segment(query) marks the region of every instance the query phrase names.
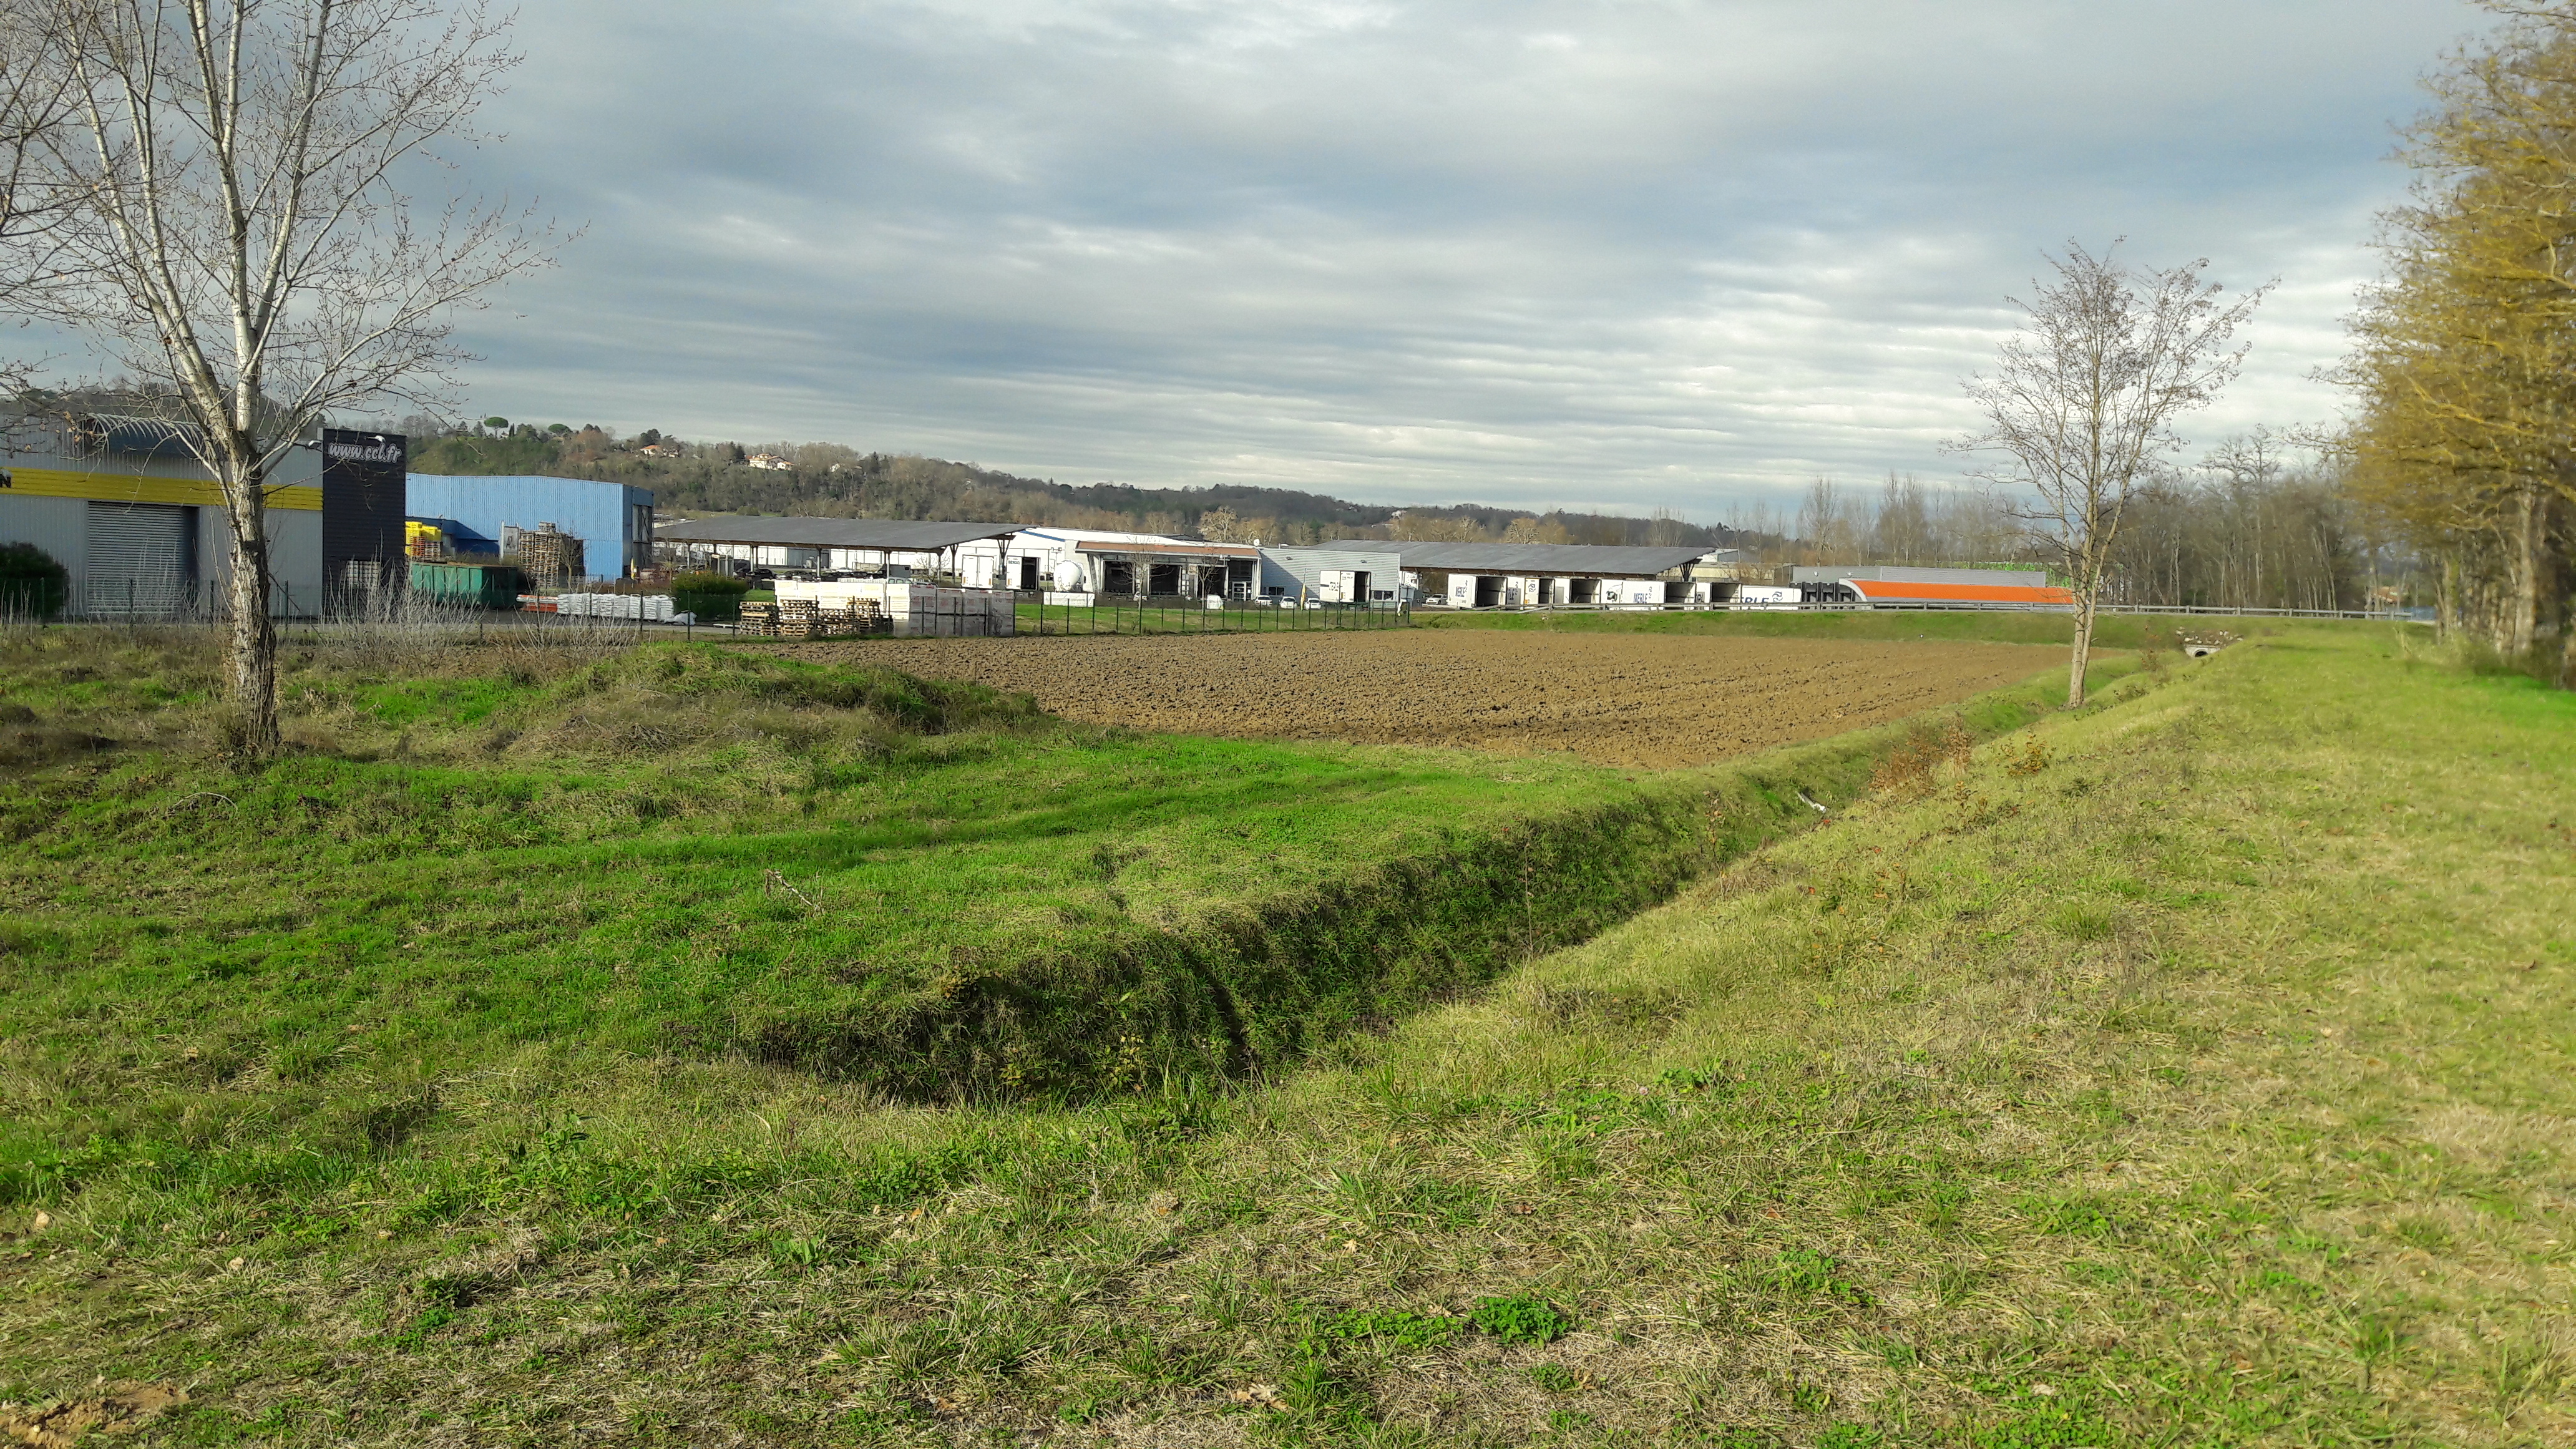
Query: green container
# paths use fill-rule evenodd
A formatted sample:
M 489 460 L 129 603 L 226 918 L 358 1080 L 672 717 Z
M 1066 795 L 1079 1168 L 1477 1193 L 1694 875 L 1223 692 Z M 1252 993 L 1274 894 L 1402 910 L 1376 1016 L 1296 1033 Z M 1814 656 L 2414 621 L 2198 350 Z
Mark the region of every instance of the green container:
M 517 566 L 504 564 L 469 564 L 414 561 L 410 564 L 410 588 L 436 601 L 495 610 L 516 610 L 519 606 L 521 575 Z

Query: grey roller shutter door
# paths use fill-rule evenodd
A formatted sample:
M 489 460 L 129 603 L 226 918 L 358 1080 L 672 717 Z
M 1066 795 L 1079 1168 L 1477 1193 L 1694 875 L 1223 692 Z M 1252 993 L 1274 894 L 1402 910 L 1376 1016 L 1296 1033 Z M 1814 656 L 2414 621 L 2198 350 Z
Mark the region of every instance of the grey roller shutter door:
M 91 503 L 87 527 L 87 567 L 79 601 L 85 614 L 121 617 L 166 617 L 187 611 L 194 603 L 195 508 L 180 505 Z

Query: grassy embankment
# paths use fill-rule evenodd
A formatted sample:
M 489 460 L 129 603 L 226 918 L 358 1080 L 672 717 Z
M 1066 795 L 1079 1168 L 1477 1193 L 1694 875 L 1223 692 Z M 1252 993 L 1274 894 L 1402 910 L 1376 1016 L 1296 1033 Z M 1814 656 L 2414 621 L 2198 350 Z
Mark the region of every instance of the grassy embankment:
M 450 1076 L 418 1141 L 391 1145 L 368 1177 L 304 1193 L 190 1177 L 186 1162 L 99 1161 L 45 1189 L 59 1220 L 19 1242 L 0 1319 L 0 1371 L 21 1395 L 115 1377 L 193 1382 L 196 1400 L 151 1430 L 182 1442 L 987 1442 L 1026 1430 L 1155 1442 L 1679 1442 L 1724 1444 L 2557 1443 L 2571 1433 L 2570 1142 L 2576 700 L 2399 657 L 2384 632 L 2294 627 L 1958 763 L 1924 750 L 1869 802 L 1473 999 L 1339 1045 L 1308 1072 L 1231 1098 L 1140 1096 L 1075 1109 L 894 1109 L 796 1072 L 724 1060 L 617 1058 L 538 1041 Z M 14 1024 L 8 1089 L 22 1102 L 82 1090 L 67 1061 L 40 1077 Z M 185 1070 L 158 1042 L 90 1070 L 160 1081 Z
M 343 1066 L 480 1056 L 497 1044 L 575 1038 L 622 1052 L 753 1055 L 916 1098 L 1078 1089 L 1284 1062 L 1352 1020 L 1387 1016 L 1667 896 L 1712 847 L 1695 794 L 1565 762 L 1187 739 L 1067 726 L 984 689 L 674 644 L 572 658 L 560 649 L 468 650 L 388 668 L 306 656 L 288 681 L 290 758 L 245 778 L 212 759 L 211 660 L 126 646 L 102 630 L 27 636 L 7 684 L 20 773 L 0 813 L 12 850 L 0 873 L 7 1014 L 19 1047 L 94 1059 L 135 1029 L 185 1030 L 201 1086 L 251 1072 L 336 1101 Z M 122 1106 L 86 1128 L 120 1139 L 162 1110 L 117 1087 Z
M 676 646 L 591 653 L 517 646 L 371 659 L 334 644 L 291 662 L 287 762 L 240 777 L 215 760 L 214 666 L 202 640 L 79 629 L 9 638 L 0 931 L 0 1203 L 63 1217 L 117 1194 L 146 1220 L 185 1207 L 199 1242 L 334 1241 L 389 1190 L 440 1223 L 512 1194 L 477 1156 L 526 1161 L 524 1122 L 495 1120 L 488 1082 L 534 1069 L 504 1117 L 551 1121 L 603 1073 L 623 1100 L 674 1095 L 666 1076 L 704 1068 L 722 1098 L 783 1062 L 812 1068 L 847 1109 L 898 1095 L 1088 1090 L 1285 1063 L 1358 1021 L 1383 1020 L 1637 909 L 1722 854 L 1804 820 L 1797 789 L 1841 799 L 1869 769 L 1871 741 L 1845 742 L 1747 772 L 1646 780 L 1559 762 L 1155 738 L 1063 726 L 986 691 Z M 666 1141 L 592 1176 L 583 1201 L 671 1203 L 738 1186 L 880 1170 L 898 1194 L 949 1180 L 982 1158 L 941 1118 L 880 1112 L 875 1141 L 846 1153 L 696 1154 Z M 2027 700 L 1984 701 L 1982 727 L 2016 724 Z M 483 1112 L 455 1108 L 468 1081 Z
M 1418 609 L 1413 616 L 1416 627 L 1531 631 L 1644 633 L 1844 640 L 1918 640 L 2069 645 L 2073 620 L 2062 614 L 1992 611 L 1868 610 L 1803 612 L 1738 610 L 1485 613 Z M 2096 619 L 2095 646 L 2104 650 L 2173 649 L 2176 633 L 2229 632 L 2245 637 L 2281 629 L 2286 621 L 2277 618 L 2224 616 L 2104 615 Z

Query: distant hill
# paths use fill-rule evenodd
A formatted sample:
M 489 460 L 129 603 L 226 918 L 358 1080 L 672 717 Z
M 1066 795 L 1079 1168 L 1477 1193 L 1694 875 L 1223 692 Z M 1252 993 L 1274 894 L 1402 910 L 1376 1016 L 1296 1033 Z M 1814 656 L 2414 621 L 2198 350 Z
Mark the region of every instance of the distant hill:
M 1523 538 L 1533 542 L 1727 544 L 1731 531 L 1672 520 L 1555 512 L 1541 516 L 1476 504 L 1398 509 L 1289 489 L 1236 485 L 1183 489 L 1142 488 L 1116 483 L 1070 485 L 912 454 L 865 453 L 833 444 L 742 445 L 677 442 L 651 431 L 624 439 L 600 429 L 445 428 L 433 433 L 415 419 L 411 468 L 421 473 L 475 475 L 529 474 L 616 481 L 654 490 L 658 507 L 667 511 L 990 522 L 1308 543 L 1336 537 Z

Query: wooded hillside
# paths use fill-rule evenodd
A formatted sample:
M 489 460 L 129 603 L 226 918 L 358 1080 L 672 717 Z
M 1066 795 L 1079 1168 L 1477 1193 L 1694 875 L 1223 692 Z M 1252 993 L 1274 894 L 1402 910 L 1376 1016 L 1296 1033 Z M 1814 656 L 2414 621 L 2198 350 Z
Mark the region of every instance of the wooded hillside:
M 1397 509 L 1288 489 L 1229 485 L 1187 489 L 1143 488 L 1108 482 L 1072 485 L 912 454 L 864 453 L 834 444 L 683 443 L 650 430 L 624 439 L 597 427 L 515 425 L 448 427 L 412 419 L 414 472 L 467 475 L 533 474 L 617 481 L 654 490 L 659 507 L 675 511 L 1018 523 L 1211 536 L 1293 544 L 1347 537 L 1525 538 L 1542 541 L 1614 544 L 1727 544 L 1731 530 L 1672 519 L 1552 512 L 1543 515 L 1473 504 Z

